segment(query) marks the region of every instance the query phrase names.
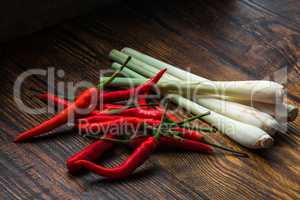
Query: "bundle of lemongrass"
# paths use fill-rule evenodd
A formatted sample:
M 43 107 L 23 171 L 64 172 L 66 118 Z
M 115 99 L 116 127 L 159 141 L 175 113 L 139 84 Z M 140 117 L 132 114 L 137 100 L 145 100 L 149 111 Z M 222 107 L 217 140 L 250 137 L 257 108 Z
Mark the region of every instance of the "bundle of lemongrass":
M 120 86 L 128 86 L 139 85 L 145 82 L 146 78 L 154 76 L 161 68 L 168 68 L 167 73 L 158 84 L 160 91 L 165 95 L 172 99 L 172 101 L 193 114 L 198 114 L 211 111 L 211 114 L 202 118 L 207 122 L 238 143 L 249 148 L 269 148 L 273 143 L 273 139 L 271 136 L 278 132 L 283 132 L 286 121 L 293 121 L 296 117 L 299 111 L 296 107 L 284 103 L 284 93 L 283 86 L 275 82 L 262 80 L 256 81 L 212 81 L 163 62 L 154 58 L 129 48 L 125 48 L 121 51 L 115 50 L 110 51 L 110 57 L 114 62 L 111 67 L 117 71 L 130 55 L 132 58 L 123 72 L 128 78 L 116 78 L 111 85 Z

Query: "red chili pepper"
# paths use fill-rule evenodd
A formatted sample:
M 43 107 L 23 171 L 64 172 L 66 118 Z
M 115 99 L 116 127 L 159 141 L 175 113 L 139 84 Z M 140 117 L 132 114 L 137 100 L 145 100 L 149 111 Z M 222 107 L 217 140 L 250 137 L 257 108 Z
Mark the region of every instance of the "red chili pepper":
M 59 97 L 50 93 L 44 93 L 42 94 L 37 95 L 37 99 L 38 98 L 41 100 L 50 102 L 56 106 L 61 106 L 65 108 L 71 103 L 69 101 Z
M 174 122 L 180 122 L 180 119 L 179 119 L 174 115 L 172 113 L 168 113 L 168 115 L 167 115 L 169 119 L 173 121 Z
M 100 96 L 100 100 L 102 100 L 102 102 L 110 102 L 123 99 L 127 99 L 131 97 L 140 93 L 145 93 L 149 91 L 160 79 L 166 71 L 168 69 L 162 69 L 162 70 L 158 72 L 155 76 L 150 79 L 145 83 L 144 84 L 132 89 L 124 90 L 109 92 L 105 92 L 101 91 Z M 98 114 L 100 113 L 96 111 L 92 111 L 94 112 L 90 114 Z M 56 103 L 63 103 L 60 101 L 56 101 Z M 57 96 L 56 99 L 57 100 L 58 100 Z
M 61 112 L 50 119 L 46 121 L 34 128 L 30 130 L 26 131 L 22 133 L 16 137 L 15 142 L 20 142 L 25 140 L 52 130 L 63 124 L 67 122 L 69 117 L 71 113 L 78 114 L 76 112 L 78 108 L 82 109 L 86 109 L 87 108 L 91 105 L 91 101 L 94 96 L 95 98 L 98 92 L 97 88 L 89 88 L 82 93 L 75 102 L 71 104 Z
M 159 142 L 158 147 L 161 148 L 174 148 L 184 150 L 188 150 L 192 151 L 201 152 L 212 153 L 213 151 L 212 147 L 199 141 L 197 141 L 186 139 L 177 139 L 170 137 L 161 136 Z M 134 148 L 138 147 L 141 143 L 147 139 L 147 137 L 137 137 L 131 141 L 129 145 Z
M 48 101 L 50 101 L 56 106 L 63 106 L 63 108 L 69 107 L 67 106 L 73 103 L 58 96 L 48 93 L 45 93 L 40 95 L 41 97 L 40 99 L 42 100 L 46 99 L 44 100 L 48 99 Z M 102 112 L 98 110 L 94 110 L 88 115 L 95 115 L 102 114 Z
M 146 93 L 142 95 L 138 98 L 138 103 L 139 105 L 143 105 L 147 104 L 147 98 L 146 97 L 148 93 Z
M 162 70 L 158 72 L 155 76 L 150 79 L 145 83 L 144 84 L 132 89 L 115 91 L 111 92 L 100 93 L 100 100 L 102 99 L 103 102 L 111 102 L 129 98 L 135 95 L 137 95 L 141 93 L 145 93 L 149 91 L 160 79 L 166 71 L 168 69 L 162 69 Z
M 194 140 L 197 141 L 202 140 L 204 139 L 204 135 L 197 131 L 184 128 L 178 127 L 174 127 L 173 130 L 181 133 L 181 135 L 180 136 L 186 139 Z
M 119 109 L 125 107 L 123 105 L 109 104 L 108 103 L 103 105 L 103 109 L 106 109 L 104 110 L 109 109 L 107 110 L 112 109 Z
M 160 119 L 162 116 L 162 112 L 154 109 L 147 109 L 147 110 L 137 107 L 135 108 L 131 108 L 124 110 L 119 113 L 120 115 L 131 116 L 136 117 L 145 118 Z
M 110 168 L 108 168 L 95 164 L 92 162 L 85 160 L 80 160 L 75 162 L 76 165 L 86 168 L 94 172 L 99 175 L 109 178 L 117 179 L 118 178 L 123 178 L 129 176 L 132 172 L 146 161 L 155 149 L 158 143 L 158 141 L 155 136 L 152 136 L 148 138 L 137 148 L 135 150 L 129 157 L 127 160 L 120 165 L 116 167 Z
M 117 115 L 111 115 L 101 114 L 97 114 L 99 115 L 94 115 L 83 118 L 78 119 L 76 122 L 80 124 L 87 124 L 99 122 L 103 122 L 107 121 L 116 120 L 122 118 L 121 116 Z
M 37 95 L 37 99 L 38 98 L 41 100 L 50 102 L 54 105 L 57 106 L 61 106 L 65 108 L 72 103 L 69 101 L 58 96 L 45 92 L 47 93 L 44 93 Z M 104 104 L 103 107 L 105 109 L 118 109 L 123 107 L 122 105 L 108 104 Z M 95 112 L 94 114 L 96 114 Z
M 133 109 L 129 109 L 121 111 L 117 114 L 119 115 L 110 114 L 106 114 L 103 112 L 99 112 L 93 111 L 89 116 L 82 118 L 78 119 L 77 122 L 82 123 L 92 123 L 101 122 L 118 119 L 123 118 L 131 118 L 135 117 L 152 120 L 153 119 L 159 119 L 157 118 L 161 117 L 161 113 L 154 110 L 145 111 L 141 111 L 135 108 Z
M 143 106 L 143 108 L 139 107 L 134 107 L 126 106 L 128 107 L 122 105 L 106 104 L 104 104 L 104 109 L 106 110 L 102 110 L 102 113 L 106 114 L 108 112 L 112 110 L 118 110 L 119 108 L 119 112 L 117 112 L 118 115 L 134 117 L 147 118 L 160 119 L 162 116 L 162 112 L 152 108 L 149 108 L 148 107 L 147 104 L 141 104 L 141 106 Z M 144 109 L 144 107 L 146 108 L 148 108 L 149 109 Z
M 50 93 L 44 93 L 37 96 L 39 99 L 53 103 L 56 106 L 61 106 L 65 108 L 72 103 L 60 97 L 52 94 Z M 104 104 L 104 108 L 114 109 L 118 109 L 123 107 L 122 105 Z M 95 110 L 91 112 L 90 115 L 93 115 L 102 114 L 101 111 L 97 110 Z
M 94 161 L 101 157 L 102 154 L 106 151 L 112 148 L 114 144 L 113 143 L 113 142 L 101 140 L 99 140 L 89 145 L 82 150 L 67 159 L 67 167 L 69 172 L 71 173 L 75 173 L 81 169 L 81 166 L 76 164 L 74 163 L 79 160 L 83 160 Z M 104 137 L 109 138 L 115 138 L 116 136 L 112 134 L 108 134 Z

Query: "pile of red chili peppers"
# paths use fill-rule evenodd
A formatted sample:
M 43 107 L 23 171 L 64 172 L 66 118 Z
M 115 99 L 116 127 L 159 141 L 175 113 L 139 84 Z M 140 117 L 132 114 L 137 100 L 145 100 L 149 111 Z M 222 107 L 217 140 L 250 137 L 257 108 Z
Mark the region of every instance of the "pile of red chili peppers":
M 104 177 L 111 178 L 123 178 L 129 176 L 137 168 L 144 163 L 155 149 L 160 148 L 170 148 L 187 150 L 201 152 L 212 153 L 213 149 L 211 146 L 219 147 L 240 155 L 245 156 L 245 154 L 237 152 L 227 148 L 206 142 L 202 133 L 198 131 L 182 125 L 202 116 L 197 116 L 181 121 L 174 116 L 167 113 L 167 109 L 153 104 L 148 104 L 147 99 L 144 97 L 151 92 L 151 88 L 159 81 L 166 71 L 166 69 L 162 70 L 142 85 L 131 89 L 107 92 L 102 89 L 111 82 L 120 72 L 126 65 L 130 59 L 130 56 L 120 70 L 113 74 L 109 80 L 103 83 L 98 87 L 94 87 L 87 89 L 72 102 L 49 93 L 45 93 L 38 96 L 41 100 L 50 102 L 55 105 L 65 107 L 62 111 L 50 119 L 31 129 L 22 133 L 16 137 L 15 142 L 22 142 L 26 140 L 46 133 L 68 122 L 69 116 L 74 115 L 75 119 L 74 127 L 85 136 L 93 138 L 95 141 L 76 154 L 67 159 L 67 167 L 69 172 L 73 174 L 84 168 L 89 170 Z M 119 166 L 108 168 L 92 162 L 99 159 L 104 152 L 112 148 L 116 142 L 119 143 L 125 143 L 136 150 Z M 138 135 L 131 133 L 127 133 L 124 127 L 129 126 L 138 131 L 144 129 L 144 135 Z M 116 102 L 123 100 L 128 100 L 133 97 L 136 99 L 137 104 L 127 105 L 116 104 Z M 77 111 L 83 109 L 88 110 L 83 114 Z M 102 104 L 102 109 L 97 108 L 97 105 Z M 208 114 L 204 112 L 203 116 Z

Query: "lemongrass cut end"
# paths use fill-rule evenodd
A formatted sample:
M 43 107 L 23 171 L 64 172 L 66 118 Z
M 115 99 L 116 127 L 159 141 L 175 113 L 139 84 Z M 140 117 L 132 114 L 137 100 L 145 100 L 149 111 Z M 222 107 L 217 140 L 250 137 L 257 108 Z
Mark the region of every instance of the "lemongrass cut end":
M 262 135 L 257 141 L 257 143 L 255 145 L 256 148 L 270 148 L 273 144 L 274 141 L 272 137 L 268 135 Z
M 296 107 L 292 105 L 288 104 L 287 106 L 288 116 L 288 121 L 293 121 L 297 118 L 299 110 L 298 107 Z

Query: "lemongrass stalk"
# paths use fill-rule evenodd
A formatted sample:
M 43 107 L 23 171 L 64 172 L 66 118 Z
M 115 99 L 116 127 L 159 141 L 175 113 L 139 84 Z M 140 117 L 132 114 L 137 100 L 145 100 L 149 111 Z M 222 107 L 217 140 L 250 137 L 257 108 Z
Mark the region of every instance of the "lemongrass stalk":
M 273 145 L 273 140 L 271 136 L 261 129 L 255 126 L 243 123 L 212 111 L 210 111 L 210 115 L 203 117 L 203 120 L 215 127 L 229 137 L 240 144 L 246 147 L 255 149 L 262 148 L 268 148 Z M 209 111 L 209 110 L 193 102 L 178 95 L 173 94 L 168 96 L 171 100 L 188 111 L 196 115 L 205 112 Z
M 282 103 L 284 95 L 283 87 L 279 84 L 275 82 L 271 81 L 260 82 L 257 86 L 251 84 L 251 88 L 249 86 L 247 82 L 239 82 L 241 83 L 233 82 L 233 84 L 236 83 L 235 86 L 240 95 L 241 99 L 245 99 L 248 98 L 253 101 L 256 101 L 268 103 Z M 166 63 L 144 54 L 135 50 L 128 48 L 123 48 L 122 51 L 128 55 L 140 60 L 158 69 L 164 68 L 168 68 L 168 73 L 182 80 L 193 81 L 200 81 L 198 82 L 210 81 L 207 79 L 186 71 L 173 66 Z M 243 92 L 247 91 L 247 93 L 251 92 L 251 96 L 245 96 Z M 253 88 L 252 89 L 252 92 L 247 90 Z M 229 96 L 231 94 L 226 94 Z
M 184 82 L 172 81 L 174 82 L 168 81 L 169 82 L 164 82 L 163 88 L 168 90 L 166 91 L 179 90 L 184 96 L 191 94 L 195 95 L 199 94 L 223 96 L 228 96 L 239 99 L 244 100 L 250 100 L 256 102 L 260 102 L 271 103 L 275 104 L 277 102 L 283 102 L 283 93 L 281 94 L 277 91 L 283 91 L 281 85 L 274 82 L 266 81 L 216 81 L 200 82 L 197 84 L 194 83 L 188 84 Z
M 124 74 L 129 77 L 133 77 L 141 79 L 144 79 L 144 76 L 143 76 L 138 73 L 127 68 L 126 68 L 122 70 L 121 74 Z M 117 63 L 114 62 L 111 66 L 114 70 L 119 70 L 122 66 L 121 64 Z M 102 79 L 104 78 L 103 76 Z
M 214 98 L 222 99 L 223 100 L 235 102 L 249 106 L 250 106 L 268 114 L 272 116 L 281 123 L 285 123 L 289 121 L 294 121 L 297 117 L 299 112 L 298 108 L 290 104 L 282 103 L 275 104 L 271 104 L 259 102 L 254 102 L 247 100 L 225 96 L 214 96 Z
M 228 101 L 219 101 L 218 99 L 210 98 L 196 98 L 195 101 L 201 105 L 211 110 L 235 120 L 258 127 L 259 128 L 260 128 L 271 135 L 273 135 L 277 131 L 281 131 L 281 126 L 272 116 L 268 114 L 251 107 L 237 103 Z
M 130 48 L 124 48 L 123 47 L 122 52 L 126 53 L 126 54 L 134 57 L 150 65 L 159 69 L 163 66 L 167 68 L 168 68 L 168 73 L 173 75 L 180 79 L 182 79 L 192 81 L 210 81 L 207 79 L 189 72 L 176 67 L 166 63 L 147 55 Z M 260 110 L 269 114 L 275 116 L 280 119 L 285 119 L 286 117 L 285 113 L 287 112 L 288 114 L 288 121 L 294 121 L 298 114 L 298 108 L 290 104 L 283 104 L 282 107 L 280 102 L 276 104 L 280 104 L 279 105 L 283 108 L 277 109 L 277 113 L 275 109 L 263 109 L 263 107 L 262 106 Z M 274 106 L 278 108 L 278 105 Z M 282 112 L 284 113 L 279 113 Z
M 121 78 L 117 78 L 112 81 L 110 85 L 114 87 L 135 87 L 140 85 L 144 83 L 145 82 L 145 78 L 143 76 L 143 80 L 142 78 L 135 78 L 119 77 Z M 110 77 L 102 77 L 102 79 L 103 81 L 109 78 Z
M 199 96 L 202 100 L 200 104 L 205 105 L 205 102 L 210 100 L 204 100 L 210 98 L 214 98 L 214 102 L 217 104 L 227 103 L 222 101 L 217 101 L 220 99 L 224 100 L 231 102 L 235 102 L 240 104 L 238 110 L 248 108 L 250 113 L 252 114 L 253 108 L 259 110 L 262 114 L 265 113 L 272 116 L 281 123 L 284 123 L 288 121 L 294 121 L 298 114 L 298 108 L 292 105 L 288 104 L 270 104 L 258 102 L 254 102 L 247 100 L 240 99 L 226 96 L 221 96 L 213 95 L 211 96 L 206 94 Z M 142 84 L 145 82 L 145 78 L 139 74 L 129 69 L 124 69 L 128 75 L 128 76 L 133 77 L 138 77 L 136 78 L 115 78 L 111 84 L 112 86 L 119 87 L 134 87 Z M 193 91 L 194 83 L 187 83 L 170 80 L 166 81 L 167 80 L 162 80 L 157 83 L 157 86 L 165 92 L 173 90 L 171 92 L 177 93 L 174 89 L 178 89 L 179 93 L 181 91 L 192 89 L 190 90 Z M 110 77 L 102 77 L 103 82 Z M 122 66 L 116 63 L 112 66 Z M 119 67 L 114 67 L 114 69 L 119 69 Z M 200 90 L 198 91 L 204 92 L 204 90 Z M 246 107 L 242 105 L 248 106 Z M 269 130 L 268 129 L 263 130 Z
M 175 77 L 179 79 L 183 79 L 182 77 L 184 76 L 184 80 L 185 79 L 189 81 L 198 81 L 196 82 L 203 81 L 209 81 L 208 79 L 198 76 L 194 74 L 181 69 L 173 66 L 167 63 L 161 61 L 142 53 L 130 48 L 124 47 L 121 51 L 128 55 L 129 55 L 146 63 L 158 69 L 165 68 L 167 68 L 168 73 Z
M 211 111 L 212 115 L 211 117 L 205 116 L 204 120 L 213 125 L 222 132 L 223 132 L 231 138 L 242 145 L 251 148 L 267 148 L 271 146 L 274 140 L 266 133 L 262 130 L 256 127 L 242 123 L 237 121 L 221 115 Z M 178 95 L 173 95 L 171 99 L 174 102 L 178 104 L 187 110 L 191 110 L 195 114 L 199 114 L 204 113 L 201 111 L 207 112 L 209 110 L 193 102 L 192 102 L 185 98 Z
M 133 58 L 132 58 L 128 64 L 126 66 L 134 71 L 135 71 L 140 74 L 146 76 L 145 71 L 144 69 L 148 69 L 150 71 L 148 72 L 152 74 L 153 77 L 156 73 L 156 70 L 152 70 L 152 68 L 147 64 L 137 59 Z M 112 50 L 109 55 L 110 58 L 115 61 L 121 64 L 125 62 L 128 56 L 128 55 L 125 54 L 117 50 Z M 176 79 L 176 78 L 168 74 L 165 74 L 164 77 L 168 79 Z
M 291 122 L 295 120 L 297 118 L 299 110 L 298 109 L 298 108 L 290 104 L 283 103 L 281 104 L 270 104 L 258 102 L 250 103 L 248 104 L 259 110 L 263 112 L 267 113 L 271 115 L 281 123 Z
M 253 98 L 264 98 L 265 100 L 269 99 L 270 101 L 275 98 L 270 94 L 268 98 L 268 93 L 260 93 L 260 96 L 251 96 L 255 88 L 260 88 L 260 89 L 264 87 L 265 83 L 264 81 L 245 81 L 227 82 L 229 81 L 203 82 L 199 83 L 182 81 L 180 82 L 176 80 L 167 80 L 163 79 L 157 84 L 163 92 L 179 93 L 188 98 L 193 98 L 189 95 L 195 95 L 199 94 L 209 96 L 211 95 L 212 97 L 217 96 L 224 96 L 225 93 L 226 96 L 231 95 L 231 97 L 236 98 L 242 100 L 247 100 Z M 141 79 L 133 79 L 119 78 L 113 82 L 116 84 L 133 85 L 135 86 L 143 83 Z M 240 92 L 240 88 L 235 85 L 244 85 L 244 90 Z M 145 72 L 148 76 L 149 72 Z M 150 71 L 152 75 L 152 68 Z
M 295 105 L 287 104 L 283 104 L 283 106 L 287 108 L 288 114 L 288 121 L 293 121 L 297 118 L 299 110 L 298 107 L 293 106 Z
M 268 104 L 257 102 L 258 103 L 254 103 L 253 106 L 254 107 L 263 112 L 265 112 L 273 116 L 281 123 L 291 122 L 295 120 L 297 118 L 299 110 L 298 109 L 298 108 L 290 104 L 284 104 L 286 103 L 278 104 Z

